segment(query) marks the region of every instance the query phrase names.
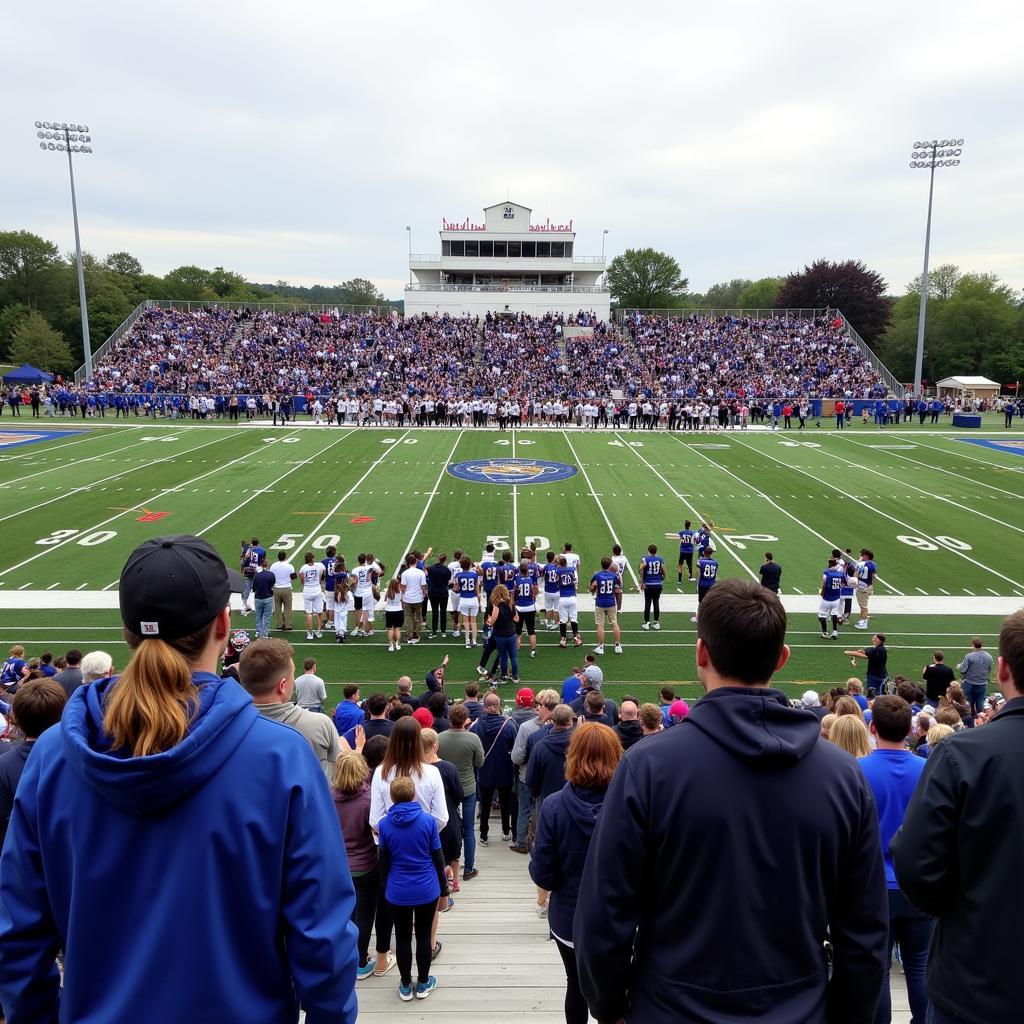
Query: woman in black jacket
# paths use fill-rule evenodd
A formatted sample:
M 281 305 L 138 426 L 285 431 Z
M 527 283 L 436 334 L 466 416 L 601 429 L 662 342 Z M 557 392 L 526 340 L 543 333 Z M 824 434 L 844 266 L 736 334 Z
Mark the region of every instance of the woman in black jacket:
M 586 723 L 575 729 L 568 749 L 565 787 L 544 800 L 540 810 L 530 868 L 531 877 L 538 886 L 551 892 L 548 914 L 549 929 L 565 966 L 567 982 L 564 1009 L 567 1024 L 586 1024 L 589 1018 L 588 1008 L 581 991 L 572 938 L 574 917 L 580 883 L 593 831 L 608 787 L 622 754 L 621 744 L 613 729 L 599 723 Z

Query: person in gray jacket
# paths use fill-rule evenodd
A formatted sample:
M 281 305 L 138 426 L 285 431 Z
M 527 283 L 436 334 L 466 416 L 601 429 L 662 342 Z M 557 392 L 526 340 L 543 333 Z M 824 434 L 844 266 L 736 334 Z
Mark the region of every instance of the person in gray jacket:
M 984 711 L 989 679 L 993 665 L 992 655 L 983 650 L 982 638 L 975 636 L 972 640 L 972 649 L 957 667 L 961 673 L 963 688 L 973 717 Z
M 517 778 L 516 789 L 518 802 L 514 841 L 509 847 L 514 853 L 529 854 L 530 825 L 535 806 L 532 794 L 526 784 L 526 768 L 529 750 L 528 740 L 530 736 L 538 731 L 550 720 L 552 711 L 560 702 L 559 694 L 555 690 L 547 689 L 539 692 L 533 700 L 535 714 L 530 718 L 520 722 L 512 752 L 512 761 L 516 768 Z
M 290 726 L 303 735 L 314 751 L 330 784 L 334 782 L 335 766 L 340 750 L 339 735 L 329 716 L 308 711 L 291 701 L 295 686 L 295 671 L 292 646 L 281 639 L 262 638 L 251 643 L 244 650 L 238 664 L 239 679 L 242 685 L 253 698 L 253 703 L 261 714 Z

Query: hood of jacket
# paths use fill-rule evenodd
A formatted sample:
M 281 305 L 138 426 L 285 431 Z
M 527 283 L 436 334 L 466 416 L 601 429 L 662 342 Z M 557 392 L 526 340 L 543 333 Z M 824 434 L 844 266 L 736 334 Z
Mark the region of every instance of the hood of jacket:
M 419 803 L 415 801 L 393 804 L 387 813 L 388 820 L 398 827 L 407 827 L 420 818 L 424 812 Z
M 700 729 L 713 741 L 738 758 L 768 766 L 784 766 L 797 762 L 813 750 L 820 737 L 820 727 L 818 717 L 806 710 L 792 708 L 783 692 L 766 688 L 724 687 L 711 691 L 695 705 L 680 726 Z
M 500 730 L 505 726 L 508 720 L 501 714 L 485 713 L 474 723 L 473 731 L 480 735 L 486 752 L 489 744 Z
M 63 751 L 70 767 L 103 798 L 128 813 L 143 815 L 158 813 L 191 795 L 222 767 L 260 717 L 249 695 L 235 680 L 206 673 L 195 673 L 192 680 L 199 688 L 199 708 L 183 739 L 172 749 L 156 754 L 137 758 L 110 748 L 110 738 L 102 728 L 105 701 L 118 677 L 108 678 L 77 689 L 69 700 L 60 724 Z
M 567 782 L 561 793 L 562 804 L 575 824 L 588 838 L 592 835 L 604 800 L 605 792 L 576 786 Z
M 335 804 L 340 805 L 345 805 L 351 802 L 362 799 L 369 793 L 370 787 L 368 781 L 363 781 L 352 791 L 343 792 L 332 786 L 332 794 Z

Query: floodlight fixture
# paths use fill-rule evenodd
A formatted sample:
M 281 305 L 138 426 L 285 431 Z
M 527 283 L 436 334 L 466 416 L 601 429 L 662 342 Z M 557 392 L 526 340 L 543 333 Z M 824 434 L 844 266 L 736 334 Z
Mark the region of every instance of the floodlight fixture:
M 88 381 L 93 376 L 92 354 L 90 340 L 82 254 L 78 221 L 72 154 L 92 154 L 92 149 L 88 126 L 66 122 L 34 121 L 41 150 L 67 152 L 76 250 L 76 255 L 86 379 Z
M 930 179 L 923 268 L 921 286 L 917 346 L 915 363 L 914 392 L 921 397 L 925 330 L 927 309 L 930 236 L 934 183 L 934 172 L 937 167 L 951 167 L 959 165 L 964 143 L 964 138 L 948 138 L 919 141 L 913 143 L 910 166 L 915 169 L 930 169 Z

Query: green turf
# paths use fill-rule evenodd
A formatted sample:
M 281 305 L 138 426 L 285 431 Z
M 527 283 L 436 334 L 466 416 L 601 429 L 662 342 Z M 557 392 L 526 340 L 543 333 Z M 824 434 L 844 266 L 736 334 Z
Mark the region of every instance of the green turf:
M 634 565 L 651 541 L 674 563 L 675 544 L 664 533 L 679 530 L 683 519 L 713 518 L 720 532 L 721 576 L 751 577 L 768 547 L 784 567 L 784 592 L 813 594 L 829 545 L 873 548 L 880 569 L 876 594 L 1024 597 L 1024 458 L 966 444 L 939 428 L 883 431 L 857 424 L 849 432 L 822 430 L 668 435 L 662 433 L 515 431 L 514 455 L 576 464 L 584 471 L 565 482 L 512 488 L 461 481 L 444 472 L 448 462 L 513 455 L 513 435 L 489 431 L 319 430 L 142 421 L 118 424 L 108 420 L 102 429 L 0 452 L 0 592 L 23 589 L 35 594 L 33 611 L 3 611 L 0 646 L 24 640 L 32 651 L 107 643 L 116 655 L 118 613 L 49 606 L 45 591 L 113 590 L 126 555 L 144 538 L 179 532 L 202 533 L 233 563 L 242 538 L 257 533 L 271 550 L 279 540 L 295 552 L 335 541 L 352 565 L 357 551 L 372 551 L 391 568 L 411 546 L 466 550 L 476 558 L 490 535 L 517 545 L 533 536 L 557 546 L 570 539 L 581 554 L 586 578 L 616 537 Z M 454 680 L 471 679 L 476 657 L 451 638 L 389 655 L 380 640 L 307 644 L 298 629 L 290 635 L 301 658 L 315 647 L 329 682 L 388 683 L 403 672 L 418 678 L 446 651 L 452 654 Z M 643 633 L 636 614 L 624 615 L 626 654 L 603 658 L 613 693 L 645 683 L 644 697 L 662 680 L 692 685 L 695 628 L 684 613 L 665 614 L 661 633 Z M 960 652 L 974 631 L 996 634 L 1000 618 L 947 615 L 893 615 L 872 620 L 891 637 L 890 673 L 918 677 L 934 646 Z M 866 640 L 851 629 L 837 642 L 819 640 L 814 615 L 790 615 L 792 659 L 779 678 L 793 685 L 844 680 L 853 669 L 838 651 Z M 539 657 L 523 666 L 524 681 L 561 681 L 584 652 L 558 650 L 556 636 L 541 632 Z M 594 638 L 591 614 L 580 618 L 588 648 Z M 75 421 L 58 421 L 57 429 L 76 429 Z M 665 594 L 677 592 L 672 571 Z M 146 512 L 168 515 L 143 523 Z

